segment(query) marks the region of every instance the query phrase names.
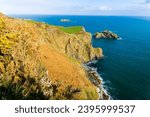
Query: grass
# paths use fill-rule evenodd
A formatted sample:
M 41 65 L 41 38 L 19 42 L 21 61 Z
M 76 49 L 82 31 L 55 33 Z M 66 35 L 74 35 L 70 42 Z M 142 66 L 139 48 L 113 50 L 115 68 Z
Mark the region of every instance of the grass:
M 82 32 L 82 26 L 78 26 L 66 27 L 61 27 L 60 25 L 59 29 L 64 32 L 66 33 L 73 34 L 78 34 L 81 30 Z M 33 20 L 32 20 L 24 20 L 26 21 L 33 24 L 39 23 L 41 23 Z
M 0 29 L 4 28 L 5 24 L 3 19 L 1 17 L 0 19 Z
M 60 30 L 67 33 L 72 34 L 76 34 L 80 32 L 81 30 L 82 32 L 82 26 L 75 26 L 71 27 L 59 27 Z
M 26 21 L 33 24 L 39 23 L 41 23 L 33 20 L 28 19 L 30 20 L 26 19 L 25 21 Z
M 40 47 L 39 51 L 40 57 L 43 63 L 49 72 L 48 72 L 52 82 L 57 82 L 58 80 L 61 85 L 58 90 L 57 96 L 60 100 L 59 96 L 62 100 L 63 99 L 61 96 L 65 96 L 65 97 L 72 94 L 73 93 L 73 99 L 98 99 L 98 95 L 96 91 L 96 87 L 88 80 L 86 72 L 84 70 L 81 65 L 75 62 L 74 62 L 62 54 L 59 53 L 55 50 L 46 45 L 44 45 Z M 68 85 L 70 85 L 73 87 L 68 87 Z M 70 92 L 65 92 L 68 90 Z M 73 92 L 74 92 L 78 92 L 74 94 Z M 72 97 L 69 96 L 69 98 L 72 98 Z M 77 91 L 81 90 L 80 91 L 80 92 Z M 63 94 L 61 93 L 64 92 Z M 50 54 L 47 54 L 48 53 Z

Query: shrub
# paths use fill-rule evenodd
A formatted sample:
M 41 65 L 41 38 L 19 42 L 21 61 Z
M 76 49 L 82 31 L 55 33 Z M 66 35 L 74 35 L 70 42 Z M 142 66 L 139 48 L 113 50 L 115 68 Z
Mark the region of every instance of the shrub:
M 4 33 L 2 30 L 0 37 L 0 99 L 48 99 L 53 95 L 52 92 L 52 86 L 47 71 L 42 64 L 36 57 L 36 54 L 34 49 L 32 49 L 34 45 L 31 42 L 29 37 L 25 34 L 21 32 L 15 33 L 13 31 L 9 31 L 5 30 Z
M 4 28 L 5 27 L 5 23 L 3 19 L 1 17 L 0 20 L 0 30 Z

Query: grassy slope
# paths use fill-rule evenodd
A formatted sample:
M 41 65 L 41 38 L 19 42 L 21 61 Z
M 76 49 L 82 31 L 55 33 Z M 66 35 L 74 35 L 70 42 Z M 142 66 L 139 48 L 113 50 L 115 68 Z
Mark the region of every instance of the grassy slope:
M 63 53 L 57 52 L 59 51 L 51 47 L 54 43 L 56 41 L 55 38 L 61 37 L 66 38 L 70 37 L 72 35 L 68 35 L 71 33 L 76 33 L 80 32 L 82 27 L 70 27 L 64 28 L 66 27 L 61 27 L 60 30 L 59 30 L 53 26 L 41 23 L 35 23 L 23 20 L 17 19 L 6 18 L 2 16 L 2 19 L 6 25 L 4 30 L 6 30 L 10 32 L 16 32 L 19 34 L 19 38 L 15 38 L 15 40 L 24 39 L 29 41 L 25 42 L 26 44 L 30 43 L 29 47 L 26 51 L 31 54 L 31 58 L 33 56 L 44 64 L 45 68 L 47 69 L 49 73 L 49 77 L 52 82 L 53 83 L 58 81 L 61 85 L 58 90 L 58 92 L 53 99 L 67 99 L 62 96 L 61 98 L 61 95 L 65 92 L 65 88 L 70 85 L 71 85 L 75 88 L 79 88 L 82 92 L 76 94 L 73 98 L 74 99 L 97 99 L 98 95 L 96 91 L 96 87 L 87 79 L 86 73 L 82 67 L 78 62 L 75 62 L 71 61 L 67 55 Z M 24 44 L 21 45 L 23 46 L 19 46 L 19 45 L 15 47 L 14 52 L 16 53 L 20 53 L 20 57 L 22 57 L 21 53 L 22 54 L 24 54 L 26 59 L 28 59 L 28 66 L 32 65 L 33 62 L 22 52 L 22 49 L 25 49 Z M 68 32 L 66 33 L 70 33 L 65 37 L 66 34 L 63 34 L 61 31 Z M 11 71 L 6 70 L 9 72 L 13 72 L 14 68 L 13 68 L 9 70 Z M 29 71 L 31 69 L 25 68 L 28 70 L 31 75 L 33 71 Z M 55 37 L 51 31 L 55 31 L 54 32 L 57 37 Z M 37 53 L 39 55 L 38 56 L 33 54 L 33 53 Z M 35 68 L 37 67 L 33 65 L 33 70 L 34 70 L 34 66 Z M 15 49 L 19 47 L 21 48 L 19 49 Z M 34 49 L 31 51 L 32 47 Z M 37 76 L 36 74 L 35 72 L 35 76 Z M 6 34 L 1 34 L 4 35 Z
M 52 82 L 57 82 L 58 80 L 60 84 L 64 84 L 60 86 L 59 91 L 57 95 L 58 95 L 66 89 L 64 88 L 68 86 L 68 84 L 72 85 L 72 86 L 77 88 L 82 89 L 80 93 L 76 94 L 77 95 L 73 98 L 76 99 L 98 99 L 98 96 L 95 88 L 91 82 L 87 79 L 86 73 L 79 63 L 73 62 L 68 58 L 62 54 L 60 53 L 59 53 L 46 45 L 42 45 L 44 46 L 41 46 L 40 51 L 41 58 L 44 64 L 48 70 L 49 71 L 49 75 L 52 79 L 51 78 Z M 51 54 L 46 54 L 49 53 Z
M 77 34 L 82 31 L 82 26 L 78 26 L 66 27 L 58 26 L 58 28 L 62 31 L 66 33 L 73 34 Z M 26 20 L 27 22 L 35 24 L 37 23 L 41 23 L 36 21 L 30 20 Z

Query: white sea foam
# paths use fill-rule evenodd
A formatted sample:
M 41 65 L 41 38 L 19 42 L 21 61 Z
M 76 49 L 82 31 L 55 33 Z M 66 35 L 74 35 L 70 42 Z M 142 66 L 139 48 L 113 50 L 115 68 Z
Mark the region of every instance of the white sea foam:
M 98 62 L 98 60 L 93 60 L 87 63 L 87 65 L 89 65 L 93 63 L 94 64 Z
M 95 72 L 96 72 L 97 75 L 101 81 L 100 89 L 102 89 L 105 94 L 109 97 L 109 100 L 112 100 L 113 99 L 110 95 L 108 91 L 108 89 L 106 85 L 105 84 L 110 81 L 106 81 L 106 83 L 101 76 L 99 73 L 98 75 L 97 68 L 88 66 L 90 64 L 86 64 L 84 65 L 83 65 L 86 70 L 90 70 L 90 69 Z M 91 60 L 91 62 L 92 62 L 92 61 Z
M 106 85 L 104 84 L 106 83 L 103 79 L 98 73 L 97 71 L 95 72 L 98 74 L 99 78 L 101 81 L 102 82 L 101 87 L 105 94 L 108 95 L 110 101 L 111 100 L 113 99 L 109 93 L 108 94 L 108 89 Z
M 120 38 L 119 36 L 118 40 L 122 40 L 121 36 Z

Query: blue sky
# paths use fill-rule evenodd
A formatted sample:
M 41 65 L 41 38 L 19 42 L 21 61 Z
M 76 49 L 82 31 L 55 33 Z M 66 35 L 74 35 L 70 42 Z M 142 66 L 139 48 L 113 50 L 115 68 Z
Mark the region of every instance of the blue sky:
M 77 15 L 123 15 L 146 16 L 150 16 L 150 0 L 0 0 L 0 12 L 2 12 L 6 14 L 58 14 Z

